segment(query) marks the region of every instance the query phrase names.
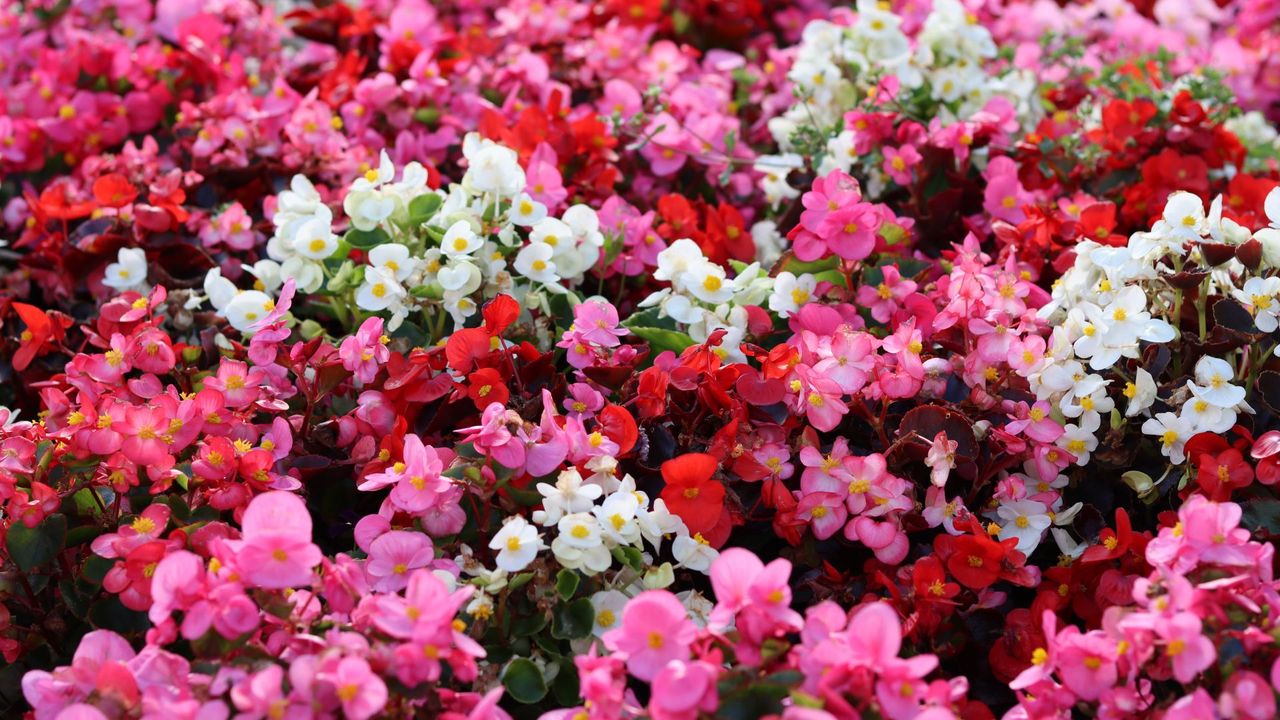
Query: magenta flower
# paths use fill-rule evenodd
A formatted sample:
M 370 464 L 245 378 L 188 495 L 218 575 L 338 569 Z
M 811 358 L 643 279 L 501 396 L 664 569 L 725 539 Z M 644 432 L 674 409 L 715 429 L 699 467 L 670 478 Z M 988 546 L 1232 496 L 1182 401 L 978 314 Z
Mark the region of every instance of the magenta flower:
M 910 185 L 912 180 L 910 169 L 922 160 L 920 153 L 912 145 L 904 145 L 899 148 L 888 146 L 883 148 L 884 159 L 882 169 L 898 184 L 905 187 Z
M 664 590 L 649 590 L 638 595 L 626 604 L 620 626 L 604 634 L 603 641 L 610 650 L 627 654 L 627 670 L 634 676 L 647 682 L 654 680 L 663 667 L 672 661 L 688 661 L 690 653 L 690 645 L 696 635 L 696 627 L 688 617 L 686 609 L 674 595 Z
M 1188 684 L 1217 659 L 1213 643 L 1201 634 L 1202 623 L 1198 617 L 1190 612 L 1180 612 L 1169 618 L 1158 618 L 1155 629 L 1164 646 L 1164 654 L 1169 660 L 1173 670 L 1174 677 L 1184 684 Z
M 358 657 L 346 657 L 341 660 L 333 672 L 321 676 L 331 683 L 346 716 L 352 720 L 366 720 L 380 712 L 385 705 L 388 698 L 388 691 L 384 681 L 372 671 L 367 661 Z
M 393 530 L 380 536 L 371 543 L 368 560 L 365 566 L 372 589 L 381 592 L 397 592 L 408 585 L 409 574 L 412 570 L 427 566 L 434 558 L 433 547 L 429 538 L 421 532 Z
M 383 333 L 384 323 L 381 317 L 370 317 L 363 322 L 355 334 L 344 339 L 339 348 L 339 356 L 342 360 L 344 368 L 355 375 L 358 380 L 364 383 L 373 382 L 381 365 L 386 363 L 390 355 L 386 346 L 389 340 Z
M 233 547 L 237 552 L 235 562 L 244 584 L 269 589 L 280 589 L 311 584 L 313 577 L 312 569 L 321 562 L 322 554 L 319 548 L 311 542 L 312 520 L 304 502 L 297 495 L 282 491 L 272 491 L 254 498 L 245 510 L 242 522 L 242 539 Z
M 653 691 L 649 707 L 650 714 L 654 720 L 695 720 L 702 713 L 711 713 L 718 708 L 717 678 L 718 672 L 715 666 L 703 661 L 696 661 L 691 663 L 675 660 L 668 663 L 653 680 Z

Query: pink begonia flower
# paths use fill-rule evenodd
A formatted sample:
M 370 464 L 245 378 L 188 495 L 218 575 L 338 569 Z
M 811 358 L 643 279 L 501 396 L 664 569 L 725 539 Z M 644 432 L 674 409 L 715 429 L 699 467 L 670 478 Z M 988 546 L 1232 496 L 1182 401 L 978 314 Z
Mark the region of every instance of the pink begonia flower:
M 628 671 L 638 679 L 651 683 L 664 666 L 673 660 L 688 661 L 690 654 L 690 646 L 697 633 L 696 627 L 688 617 L 686 609 L 674 595 L 664 590 L 648 590 L 629 600 L 624 610 L 621 625 L 605 633 L 602 639 L 610 651 L 626 653 Z
M 272 713 L 288 707 L 288 702 L 283 694 L 282 682 L 284 678 L 284 670 L 280 665 L 272 664 L 256 672 L 244 677 L 231 688 L 231 699 L 236 708 L 249 717 L 270 717 Z
M 835 428 L 849 409 L 843 398 L 844 391 L 835 381 L 812 370 L 803 365 L 797 365 L 796 370 L 796 377 L 789 382 L 796 393 L 793 404 L 799 412 L 803 412 L 806 418 L 815 429 L 826 432 Z
M 1202 688 L 1197 688 L 1193 693 L 1174 702 L 1165 712 L 1162 716 L 1163 720 L 1201 720 L 1220 717 L 1217 712 L 1213 698 Z
M 390 352 L 386 346 L 389 339 L 383 334 L 384 324 L 381 317 L 370 317 L 363 322 L 355 334 L 343 339 L 339 349 L 339 356 L 342 360 L 344 368 L 353 374 L 361 383 L 371 383 L 376 376 L 380 367 L 389 360 Z
M 242 540 L 232 547 L 237 551 L 235 562 L 244 584 L 269 589 L 280 589 L 310 584 L 313 576 L 313 568 L 321 562 L 323 555 L 319 548 L 311 542 L 312 522 L 310 514 L 301 498 L 289 492 L 273 491 L 258 496 L 251 501 L 243 516 L 242 525 Z
M 715 666 L 703 661 L 688 663 L 677 660 L 669 662 L 654 679 L 649 711 L 654 720 L 695 720 L 702 713 L 713 713 L 718 707 L 717 679 L 719 675 Z
M 882 280 L 878 285 L 865 284 L 859 287 L 856 296 L 858 304 L 869 309 L 873 318 L 881 323 L 888 323 L 904 298 L 916 291 L 917 283 L 908 279 L 903 279 L 897 266 L 893 265 L 881 266 Z
M 936 487 L 944 487 L 951 471 L 956 466 L 955 457 L 959 442 L 948 439 L 945 431 L 940 431 L 931 441 L 929 449 L 924 462 L 930 469 L 931 482 Z
M 905 187 L 910 186 L 912 179 L 910 169 L 921 161 L 922 157 L 915 147 L 908 144 L 897 148 L 887 146 L 883 148 L 884 160 L 882 169 L 898 184 Z
M 1116 663 L 1117 657 L 1116 642 L 1099 632 L 1081 633 L 1075 626 L 1066 626 L 1052 642 L 1056 645 L 1056 666 L 1065 686 L 1083 700 L 1096 700 L 1116 683 L 1118 670 Z
M 336 669 L 325 678 L 332 684 L 346 716 L 352 720 L 366 720 L 380 712 L 384 707 L 388 698 L 388 690 L 383 680 L 372 671 L 367 661 L 358 657 L 346 657 L 339 662 Z
M 1039 401 L 1029 407 L 1023 402 L 1018 403 L 1015 409 L 1017 419 L 1007 424 L 1004 429 L 1007 433 L 1016 434 L 1022 433 L 1028 438 L 1043 443 L 1051 443 L 1057 440 L 1064 432 L 1063 426 L 1052 418 L 1052 406 L 1046 401 Z
M 1170 660 L 1174 676 L 1181 682 L 1185 684 L 1189 683 L 1216 660 L 1216 654 L 1213 643 L 1201 634 L 1202 622 L 1195 614 L 1188 612 L 1180 612 L 1169 618 L 1158 618 L 1154 629 L 1164 645 L 1164 655 Z
M 823 358 L 812 367 L 818 375 L 828 378 L 837 384 L 844 393 L 854 395 L 866 385 L 876 365 L 876 356 L 875 352 L 878 342 L 875 337 L 867 333 L 842 329 L 833 335 L 822 349 Z
M 796 510 L 796 519 L 810 523 L 816 538 L 820 540 L 826 540 L 844 527 L 848 515 L 843 495 L 832 492 L 815 492 L 800 495 Z
M 458 429 L 463 436 L 460 441 L 473 443 L 477 452 L 484 454 L 505 467 L 513 469 L 521 468 L 525 465 L 526 448 L 524 443 L 509 429 L 508 425 L 523 426 L 523 419 L 514 411 L 508 410 L 500 403 L 492 403 L 485 408 L 479 425 Z
M 1267 680 L 1257 673 L 1247 670 L 1236 670 L 1227 680 L 1226 686 L 1218 701 L 1220 711 L 1223 717 L 1241 718 L 1245 720 L 1270 720 L 1276 717 L 1276 698 Z
M 368 560 L 365 569 L 370 578 L 372 588 L 379 592 L 397 592 L 407 586 L 410 571 L 428 565 L 434 558 L 433 547 L 429 538 L 421 532 L 393 530 L 380 536 L 371 543 Z
M 984 193 L 984 210 L 993 217 L 1017 224 L 1026 218 L 1023 207 L 1034 202 L 1033 196 L 1025 190 L 1018 177 L 1018 168 L 1016 162 L 1004 155 L 992 160 L 984 172 L 984 178 L 988 181 Z
M 117 558 L 126 556 L 135 548 L 160 537 L 168 525 L 171 514 L 170 508 L 166 504 L 155 503 L 148 506 L 129 524 L 121 525 L 117 533 L 107 533 L 95 538 L 91 544 L 91 548 L 95 554 L 105 558 Z

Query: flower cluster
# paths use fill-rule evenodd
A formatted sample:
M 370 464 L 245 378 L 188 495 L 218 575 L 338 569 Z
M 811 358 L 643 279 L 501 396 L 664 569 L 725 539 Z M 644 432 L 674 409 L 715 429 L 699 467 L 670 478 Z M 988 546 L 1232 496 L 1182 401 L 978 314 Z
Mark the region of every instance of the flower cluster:
M 1272 717 L 1280 690 L 1275 539 L 1280 533 L 1280 71 L 1280 13 L 1263 0 L 960 1 L 690 0 L 360 0 L 319 5 L 108 1 L 10 3 L 0 9 L 0 88 L 0 618 L 0 708 L 42 720 L 431 717 L 446 720 L 774 720 Z

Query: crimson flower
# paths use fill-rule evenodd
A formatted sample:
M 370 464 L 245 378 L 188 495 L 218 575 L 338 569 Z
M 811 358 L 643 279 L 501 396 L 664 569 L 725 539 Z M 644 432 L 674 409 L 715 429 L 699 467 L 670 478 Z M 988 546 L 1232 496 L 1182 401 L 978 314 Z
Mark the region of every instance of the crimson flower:
M 491 368 L 483 368 L 475 371 L 468 377 L 468 385 L 467 394 L 477 408 L 482 410 L 495 402 L 505 405 L 510 396 L 510 392 L 502 375 L 498 370 Z
M 1126 511 L 1122 508 L 1116 510 L 1116 529 L 1106 528 L 1101 531 L 1098 544 L 1089 547 L 1080 557 L 1081 562 L 1090 563 L 1116 559 L 1124 555 L 1133 543 L 1135 537 Z
M 1217 503 L 1229 500 L 1233 490 L 1248 486 L 1254 479 L 1254 468 L 1245 460 L 1243 455 L 1238 449 L 1229 448 L 1217 454 L 1203 453 L 1198 458 L 1197 482 L 1209 498 Z
M 660 469 L 666 485 L 660 495 L 671 512 L 681 517 L 691 534 L 708 534 L 717 523 L 724 507 L 725 486 L 713 478 L 717 468 L 717 461 L 713 456 L 703 453 L 689 453 L 665 462 Z

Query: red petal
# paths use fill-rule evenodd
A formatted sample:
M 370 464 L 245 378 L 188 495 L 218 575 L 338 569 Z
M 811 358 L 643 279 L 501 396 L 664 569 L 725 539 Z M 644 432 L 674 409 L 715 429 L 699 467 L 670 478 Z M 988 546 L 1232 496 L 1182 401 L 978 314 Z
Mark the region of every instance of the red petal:
M 501 335 L 518 317 L 520 310 L 519 304 L 512 298 L 506 295 L 499 295 L 487 304 L 483 310 L 484 325 L 489 334 L 496 336 Z
M 708 482 L 717 469 L 717 461 L 713 456 L 703 453 L 689 453 L 665 462 L 661 467 L 661 471 L 664 481 L 669 485 L 697 485 Z

